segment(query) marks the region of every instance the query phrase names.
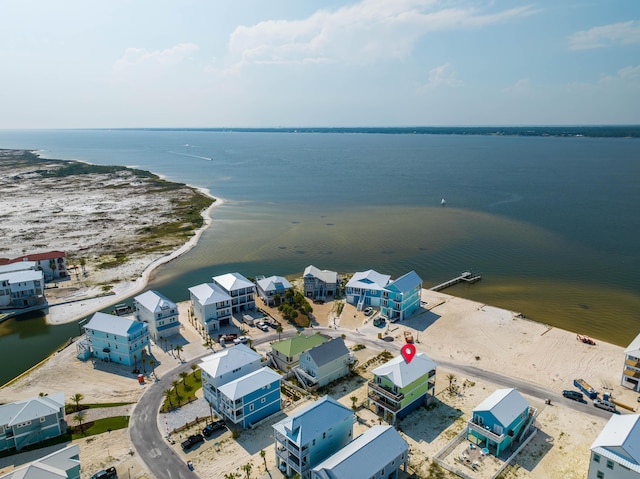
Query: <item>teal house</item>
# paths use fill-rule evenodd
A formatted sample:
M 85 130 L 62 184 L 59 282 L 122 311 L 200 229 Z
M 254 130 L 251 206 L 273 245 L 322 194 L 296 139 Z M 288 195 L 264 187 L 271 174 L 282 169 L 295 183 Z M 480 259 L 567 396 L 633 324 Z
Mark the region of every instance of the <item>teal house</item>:
M 379 308 L 382 304 L 384 291 L 390 280 L 390 276 L 379 273 L 374 270 L 370 270 L 362 272 L 356 272 L 347 283 L 345 289 L 346 301 L 350 304 L 355 305 L 359 311 L 368 306 Z
M 422 280 L 413 270 L 391 282 L 384 288 L 382 299 L 381 314 L 392 322 L 405 320 L 420 307 L 420 297 L 422 286 Z
M 437 364 L 425 354 L 421 352 L 416 354 L 410 362 L 405 361 L 403 357 L 398 356 L 373 370 L 374 377 L 368 384 L 368 392 L 367 405 L 370 410 L 391 424 L 405 417 L 411 412 L 424 404 L 428 403 L 435 393 L 436 370 Z
M 0 479 L 80 479 L 81 475 L 80 472 L 81 465 L 79 457 L 80 449 L 78 444 L 70 444 L 64 448 L 55 451 L 28 464 L 19 466 L 4 473 L 0 473 Z
M 468 440 L 488 449 L 490 453 L 498 456 L 512 444 L 520 442 L 527 433 L 535 417 L 536 409 L 530 406 L 521 394 L 514 388 L 497 390 L 477 406 L 473 411 L 472 417 L 468 422 L 466 435 Z
M 97 312 L 84 327 L 87 341 L 92 355 L 96 359 L 135 367 L 145 354 L 151 355 L 149 339 L 148 325 L 143 322 L 113 315 Z

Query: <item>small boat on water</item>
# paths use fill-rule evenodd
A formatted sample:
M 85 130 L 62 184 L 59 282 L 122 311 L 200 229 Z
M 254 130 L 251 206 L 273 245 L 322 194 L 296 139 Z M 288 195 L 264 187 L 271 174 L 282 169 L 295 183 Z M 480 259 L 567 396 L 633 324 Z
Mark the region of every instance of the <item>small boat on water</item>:
M 446 201 L 443 197 L 441 200 L 441 206 L 445 206 L 446 205 Z

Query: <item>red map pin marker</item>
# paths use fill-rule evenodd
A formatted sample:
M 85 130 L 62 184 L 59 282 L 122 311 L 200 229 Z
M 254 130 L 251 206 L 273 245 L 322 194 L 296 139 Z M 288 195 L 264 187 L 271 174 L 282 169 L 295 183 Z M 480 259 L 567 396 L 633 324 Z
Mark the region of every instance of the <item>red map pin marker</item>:
M 401 353 L 403 357 L 407 363 L 410 363 L 416 353 L 416 348 L 413 344 L 409 343 L 407 343 L 401 348 Z

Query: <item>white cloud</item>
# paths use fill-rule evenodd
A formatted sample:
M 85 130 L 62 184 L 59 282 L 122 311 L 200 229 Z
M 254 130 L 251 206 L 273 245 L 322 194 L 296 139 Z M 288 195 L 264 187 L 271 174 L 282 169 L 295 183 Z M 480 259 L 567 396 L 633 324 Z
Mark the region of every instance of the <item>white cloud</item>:
M 198 46 L 192 43 L 181 43 L 163 50 L 148 50 L 144 48 L 127 48 L 122 56 L 114 63 L 114 71 L 117 75 L 126 73 L 136 69 L 150 69 L 154 71 L 174 66 L 182 62 L 195 52 L 199 50 Z
M 423 90 L 429 90 L 441 87 L 456 87 L 462 85 L 462 81 L 458 80 L 455 72 L 451 65 L 447 63 L 434 68 L 430 70 L 428 82 L 423 86 Z
M 232 64 L 292 64 L 338 62 L 353 64 L 368 64 L 381 59 L 403 58 L 409 55 L 416 41 L 428 32 L 460 29 L 479 28 L 533 14 L 534 10 L 528 6 L 490 12 L 490 5 L 483 9 L 475 7 L 449 7 L 447 2 L 435 0 L 363 0 L 356 4 L 333 10 L 320 10 L 305 19 L 297 20 L 273 20 L 260 22 L 251 26 L 240 26 L 231 34 L 229 46 Z
M 572 50 L 580 50 L 600 48 L 619 44 L 624 45 L 640 43 L 640 21 L 630 21 L 594 27 L 588 30 L 578 31 L 569 37 L 569 48 Z

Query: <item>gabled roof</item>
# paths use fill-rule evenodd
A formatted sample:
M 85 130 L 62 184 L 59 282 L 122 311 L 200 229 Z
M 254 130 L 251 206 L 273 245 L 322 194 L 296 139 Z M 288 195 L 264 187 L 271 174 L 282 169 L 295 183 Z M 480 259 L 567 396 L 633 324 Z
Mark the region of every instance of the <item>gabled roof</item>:
M 89 322 L 84 327 L 84 328 L 124 337 L 137 332 L 142 329 L 146 329 L 147 325 L 142 322 L 127 318 L 109 314 L 98 312 L 93 315 L 93 316 Z
M 164 311 L 168 309 L 177 309 L 177 305 L 168 299 L 162 294 L 152 290 L 149 290 L 133 298 L 139 303 L 139 304 L 149 311 L 156 313 Z
M 44 279 L 44 275 L 43 271 L 39 270 L 25 269 L 27 270 L 22 270 L 4 273 L 0 274 L 0 280 L 7 280 L 11 284 L 34 281 L 42 280 Z
M 272 344 L 272 349 L 275 350 L 288 357 L 292 357 L 297 355 L 329 340 L 329 338 L 318 333 L 311 335 L 307 335 L 299 334 Z
M 190 291 L 200 304 L 205 305 L 215 304 L 227 301 L 231 301 L 232 298 L 218 285 L 213 283 L 204 283 L 187 289 Z
M 61 251 L 48 251 L 50 252 L 34 253 L 14 258 L 9 260 L 9 263 L 14 263 L 22 261 L 38 261 L 56 259 L 65 257 L 65 252 Z
M 347 419 L 354 420 L 354 414 L 352 410 L 327 395 L 283 420 L 273 425 L 274 429 L 287 437 L 292 441 L 299 446 L 307 444 L 313 439 L 318 437 L 321 433 L 326 431 Z
M 60 409 L 64 407 L 64 393 L 60 392 L 47 396 L 40 396 L 7 404 L 0 406 L 0 425 L 11 426 L 25 422 L 34 420 L 59 413 Z
M 307 352 L 315 364 L 320 367 L 342 357 L 349 355 L 349 351 L 341 337 L 337 337 L 312 348 Z
M 280 380 L 282 376 L 268 367 L 262 367 L 259 369 L 247 374 L 224 385 L 219 387 L 219 392 L 234 401 L 243 397 L 268 385 Z
M 0 266 L 0 274 L 13 272 L 25 270 L 35 270 L 37 267 L 37 263 L 33 261 L 21 261 L 23 262 L 12 263 L 8 263 Z
M 417 286 L 422 285 L 422 280 L 415 271 L 411 271 L 391 282 L 385 289 L 392 289 L 399 292 L 406 292 L 411 290 Z
M 363 272 L 356 272 L 349 281 L 346 286 L 349 287 L 360 288 L 372 290 L 382 290 L 389 283 L 390 275 L 386 275 L 379 273 L 371 269 Z
M 254 284 L 242 275 L 239 273 L 236 272 L 232 273 L 228 273 L 223 275 L 215 276 L 212 278 L 214 282 L 218 284 L 228 292 L 246 288 L 250 288 L 254 287 Z
M 636 337 L 629 345 L 625 350 L 625 354 L 627 355 L 631 355 L 635 357 L 640 357 L 640 335 L 639 333 Z
M 321 280 L 326 283 L 330 284 L 337 283 L 337 273 L 332 271 L 326 270 L 321 270 L 312 265 L 305 268 L 303 276 L 312 276 L 317 278 Z
M 54 452 L 29 464 L 19 467 L 4 475 L 0 475 L 0 479 L 67 479 L 69 476 L 67 472 L 80 465 L 79 456 L 80 447 L 76 444 L 72 444 L 62 449 Z
M 503 427 L 507 427 L 520 415 L 527 409 L 529 405 L 522 395 L 514 388 L 496 390 L 473 410 L 474 413 L 486 411 L 490 412 Z
M 615 461 L 640 474 L 640 415 L 636 414 L 615 415 L 614 413 L 611 417 L 592 445 L 591 450 L 596 453 Z
M 404 452 L 408 455 L 409 445 L 392 426 L 375 425 L 369 429 L 331 456 L 312 469 L 322 479 L 348 479 L 372 477 L 393 460 Z M 393 471 L 386 471 L 385 477 Z M 402 462 L 394 467 L 399 468 Z
M 438 365 L 423 352 L 418 352 L 413 358 L 410 363 L 407 363 L 402 356 L 397 356 L 386 363 L 373 370 L 373 375 L 381 377 L 386 377 L 395 385 L 402 388 L 412 383 L 418 379 L 426 375 Z
M 267 292 L 269 291 L 282 292 L 293 287 L 287 279 L 283 277 L 274 275 L 267 278 L 264 278 L 257 281 L 258 286 L 264 291 Z
M 199 367 L 212 377 L 216 378 L 222 375 L 255 362 L 260 362 L 262 358 L 260 354 L 243 344 L 234 346 L 205 357 L 200 362 Z

